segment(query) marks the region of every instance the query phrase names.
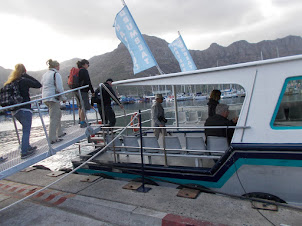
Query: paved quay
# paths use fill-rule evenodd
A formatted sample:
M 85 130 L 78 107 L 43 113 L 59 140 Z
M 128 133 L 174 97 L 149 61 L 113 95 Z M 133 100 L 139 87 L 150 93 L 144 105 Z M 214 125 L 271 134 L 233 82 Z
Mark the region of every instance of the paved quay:
M 297 226 L 302 224 L 302 211 L 279 206 L 278 211 L 256 210 L 252 208 L 251 202 L 214 194 L 200 193 L 196 200 L 176 196 L 179 190 L 174 187 L 145 185 L 153 189 L 146 193 L 142 193 L 122 188 L 129 182 L 120 180 L 106 179 L 99 177 L 90 177 L 88 182 L 86 175 L 72 174 L 57 183 L 27 199 L 0 212 L 0 225 L 82 225 L 86 224 L 93 225 L 163 225 L 167 226 L 174 225 L 247 225 L 286 225 Z M 46 186 L 63 176 L 53 177 L 49 176 L 50 173 L 56 173 L 46 170 L 37 169 L 29 172 L 21 172 L 0 181 L 0 208 L 4 208 Z

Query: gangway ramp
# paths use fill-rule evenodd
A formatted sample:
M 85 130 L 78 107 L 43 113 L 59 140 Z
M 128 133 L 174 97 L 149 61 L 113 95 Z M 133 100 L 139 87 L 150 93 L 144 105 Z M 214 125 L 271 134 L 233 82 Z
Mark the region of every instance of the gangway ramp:
M 63 138 L 63 141 L 56 143 L 51 145 L 51 151 L 46 138 L 44 138 L 33 143 L 31 143 L 31 146 L 37 146 L 37 151 L 36 149 L 35 154 L 25 159 L 21 159 L 20 150 L 15 150 L 8 153 L 2 156 L 2 157 L 6 159 L 4 162 L 0 163 L 0 179 L 2 179 L 9 176 L 30 166 L 51 156 L 57 152 L 62 150 L 67 147 L 78 142 L 83 139 L 88 135 L 95 134 L 100 131 L 102 125 L 98 124 L 94 124 L 82 129 L 78 124 L 64 129 L 66 134 Z

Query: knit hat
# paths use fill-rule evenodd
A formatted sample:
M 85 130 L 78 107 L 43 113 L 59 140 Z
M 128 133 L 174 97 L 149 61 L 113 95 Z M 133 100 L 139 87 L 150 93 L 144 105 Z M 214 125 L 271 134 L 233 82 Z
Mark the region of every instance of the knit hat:
M 162 94 L 156 94 L 155 97 L 157 99 L 163 99 L 163 98 Z

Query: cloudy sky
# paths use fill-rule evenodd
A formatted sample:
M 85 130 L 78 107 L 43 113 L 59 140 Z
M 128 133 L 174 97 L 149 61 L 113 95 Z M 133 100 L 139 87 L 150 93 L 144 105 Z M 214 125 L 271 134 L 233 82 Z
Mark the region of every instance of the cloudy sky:
M 116 14 L 123 8 L 122 0 L 3 0 L 0 10 L 1 40 L 0 61 L 0 66 L 11 69 L 18 63 L 23 63 L 30 70 L 38 70 L 47 68 L 45 62 L 50 58 L 62 61 L 76 57 L 89 59 L 93 56 L 102 54 L 114 50 L 120 42 L 116 37 L 113 25 Z M 164 39 L 169 43 L 178 37 L 177 31 L 180 31 L 186 44 L 189 49 L 202 50 L 206 49 L 214 42 L 226 47 L 234 41 L 243 40 L 254 43 L 264 40 L 271 40 L 289 35 L 295 35 L 302 36 L 302 0 L 296 0 L 126 0 L 127 5 L 142 33 Z

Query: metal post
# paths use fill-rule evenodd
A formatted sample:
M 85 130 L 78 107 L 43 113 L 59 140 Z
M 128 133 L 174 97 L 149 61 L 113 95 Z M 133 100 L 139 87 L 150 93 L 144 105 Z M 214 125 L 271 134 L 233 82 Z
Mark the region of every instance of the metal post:
M 125 126 L 127 126 L 126 117 L 126 112 L 124 108 L 124 115 L 123 119 L 124 117 L 124 122 Z M 126 134 L 128 137 L 128 129 L 126 129 Z
M 38 109 L 39 117 L 40 117 L 43 128 L 46 138 L 47 142 L 48 142 L 49 150 L 50 155 L 51 155 L 55 154 L 53 150 L 50 142 L 49 137 L 47 133 L 46 127 L 41 113 L 39 103 L 38 105 L 38 101 L 35 102 Z
M 174 98 L 174 105 L 175 113 L 176 127 L 179 127 L 178 114 L 177 98 L 176 87 L 174 84 L 172 87 Z
M 82 109 L 80 110 L 84 112 L 85 120 L 88 126 L 88 120 L 85 107 L 82 97 L 81 92 L 82 91 L 78 90 L 79 95 L 82 108 Z
M 250 107 L 253 96 L 253 94 L 255 87 L 256 80 L 257 78 L 258 70 L 256 70 L 256 71 L 253 83 L 252 89 L 250 94 L 250 98 L 249 98 L 247 111 L 245 120 L 244 125 L 245 128 L 246 126 L 249 115 Z M 241 136 L 241 142 L 243 141 L 243 137 L 245 132 L 245 129 L 243 129 Z M 245 94 L 248 95 L 248 93 Z
M 144 170 L 144 158 L 143 153 L 142 136 L 142 130 L 141 123 L 139 124 L 140 140 L 140 144 L 141 158 L 141 162 L 142 178 L 142 186 L 140 186 L 137 190 L 138 192 L 142 192 L 145 193 L 151 190 L 151 188 L 147 188 L 145 187 Z M 141 110 L 139 110 L 139 116 L 138 114 L 139 120 L 140 122 L 141 120 Z
M 115 164 L 117 162 L 116 151 L 115 146 L 115 142 L 112 143 L 113 147 L 114 159 Z M 113 129 L 109 129 L 111 130 L 111 140 L 115 139 L 114 138 L 114 134 L 112 130 Z M 108 129 L 107 133 L 110 133 L 108 131 L 110 130 Z
M 73 91 L 72 99 L 72 103 L 73 117 L 74 125 L 76 125 L 75 118 L 75 94 Z
M 166 149 L 165 139 L 165 135 L 166 134 L 162 133 L 163 145 L 164 150 L 164 154 L 165 166 L 168 166 L 167 156 Z
M 14 125 L 16 133 L 18 140 L 19 146 L 21 144 L 20 139 L 19 132 L 18 134 L 18 129 L 16 124 L 15 117 L 12 115 Z
M 78 149 L 79 151 L 79 155 L 81 155 L 81 143 L 80 145 L 81 141 L 79 141 Z

